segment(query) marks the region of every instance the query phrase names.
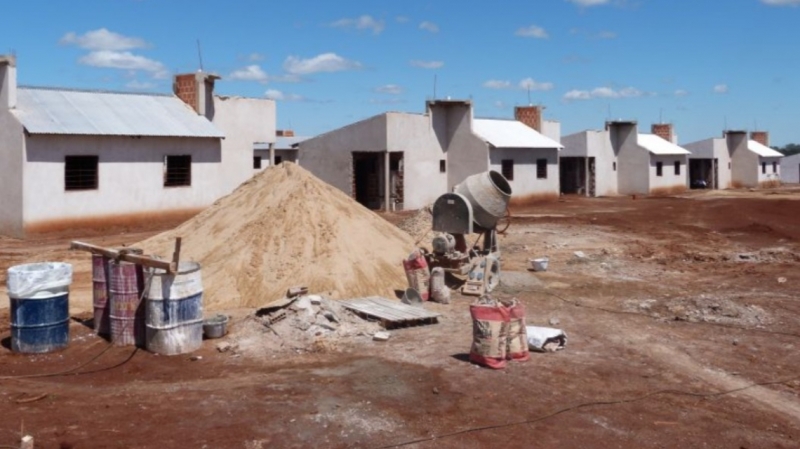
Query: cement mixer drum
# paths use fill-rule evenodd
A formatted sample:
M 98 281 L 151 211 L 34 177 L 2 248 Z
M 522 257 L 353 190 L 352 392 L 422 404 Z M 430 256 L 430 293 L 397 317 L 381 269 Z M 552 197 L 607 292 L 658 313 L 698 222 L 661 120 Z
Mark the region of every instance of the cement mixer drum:
M 494 229 L 501 218 L 505 215 L 512 192 L 509 183 L 503 175 L 495 171 L 490 171 L 470 176 L 455 187 L 455 192 L 465 197 L 472 206 L 474 223 L 480 227 L 487 230 Z

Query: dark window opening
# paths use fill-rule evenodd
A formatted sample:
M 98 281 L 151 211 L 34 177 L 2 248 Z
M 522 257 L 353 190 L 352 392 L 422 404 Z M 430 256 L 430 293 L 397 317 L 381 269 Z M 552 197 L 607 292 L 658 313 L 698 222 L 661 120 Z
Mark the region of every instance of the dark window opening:
M 276 154 L 275 159 L 275 165 L 277 165 L 281 163 L 282 161 L 282 156 L 277 156 Z
M 93 190 L 98 188 L 98 156 L 65 156 L 65 190 Z
M 506 159 L 507 160 L 501 160 L 501 173 L 507 180 L 512 181 L 514 178 L 514 161 Z
M 617 163 L 615 162 L 613 162 L 613 171 L 616 171 L 617 169 Z
M 661 162 L 657 162 L 656 165 L 656 175 L 660 177 L 661 176 L 663 176 L 663 163 Z
M 731 169 L 731 162 L 728 162 L 728 169 Z
M 191 186 L 191 155 L 169 155 L 165 157 L 164 187 L 185 186 Z
M 439 167 L 440 173 L 445 173 L 446 171 L 446 160 L 442 159 L 441 161 L 440 159 Z
M 766 162 L 762 162 L 762 174 L 766 174 Z
M 261 169 L 262 167 L 262 160 L 260 156 L 254 156 L 253 159 L 253 168 L 256 169 Z
M 675 161 L 674 164 L 674 174 L 676 175 L 680 175 L 681 173 L 681 165 L 680 161 Z
M 772 171 L 773 173 L 777 173 L 777 164 L 776 162 L 772 162 Z
M 537 159 L 536 163 L 536 167 L 537 179 L 547 179 L 547 159 Z

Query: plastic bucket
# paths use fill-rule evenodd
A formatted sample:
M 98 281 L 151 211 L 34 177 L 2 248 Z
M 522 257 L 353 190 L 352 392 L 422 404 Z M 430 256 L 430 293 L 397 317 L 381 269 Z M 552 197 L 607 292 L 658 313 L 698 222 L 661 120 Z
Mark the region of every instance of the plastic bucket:
M 548 267 L 549 258 L 545 257 L 546 258 L 538 258 L 529 260 L 532 270 L 538 272 L 546 271 Z
M 202 346 L 203 330 L 203 290 L 200 264 L 193 262 L 181 262 L 177 273 L 168 273 L 164 270 L 154 269 L 147 272 L 149 286 L 147 290 L 146 313 L 146 346 L 149 351 L 165 355 L 174 355 L 192 352 Z
M 8 292 L 10 300 L 11 335 L 11 348 L 13 352 L 28 353 L 45 353 L 66 347 L 69 342 L 69 288 L 72 278 L 72 266 L 64 263 L 35 263 L 11 267 L 8 271 Z
M 110 261 L 109 266 L 109 316 L 111 341 L 116 345 L 121 346 L 135 345 L 141 347 L 145 347 L 144 308 L 142 300 L 142 294 L 144 286 L 143 270 L 141 266 L 129 262 L 119 261 Z

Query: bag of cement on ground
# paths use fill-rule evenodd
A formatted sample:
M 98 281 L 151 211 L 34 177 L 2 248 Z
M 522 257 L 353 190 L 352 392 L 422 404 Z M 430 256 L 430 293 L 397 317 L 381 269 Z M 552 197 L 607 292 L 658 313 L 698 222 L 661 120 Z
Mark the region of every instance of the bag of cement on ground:
M 530 351 L 543 352 L 554 352 L 565 348 L 567 341 L 567 335 L 560 329 L 532 326 L 526 326 L 528 348 Z
M 429 300 L 430 282 L 430 272 L 422 250 L 415 250 L 409 255 L 407 259 L 403 261 L 403 265 L 410 288 L 415 289 L 420 295 L 423 301 Z
M 495 369 L 503 369 L 506 364 L 509 313 L 508 309 L 497 303 L 484 304 L 476 303 L 470 306 L 470 312 L 473 322 L 473 340 L 469 358 L 471 362 Z
M 450 304 L 451 291 L 445 282 L 445 272 L 443 268 L 439 267 L 436 267 L 431 270 L 430 280 L 431 288 L 431 300 L 444 304 Z
M 507 346 L 507 352 L 506 356 L 508 360 L 525 361 L 530 359 L 528 347 L 527 331 L 525 321 L 525 310 L 523 305 L 515 298 L 507 305 L 509 316 Z

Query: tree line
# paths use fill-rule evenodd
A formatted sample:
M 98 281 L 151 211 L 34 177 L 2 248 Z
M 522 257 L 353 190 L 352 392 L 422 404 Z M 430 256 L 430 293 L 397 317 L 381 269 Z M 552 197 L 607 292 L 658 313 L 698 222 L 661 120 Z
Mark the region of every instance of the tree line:
M 800 144 L 796 144 L 792 143 L 793 144 L 788 144 L 782 147 L 775 147 L 774 149 L 782 153 L 786 156 L 788 156 L 800 153 Z

